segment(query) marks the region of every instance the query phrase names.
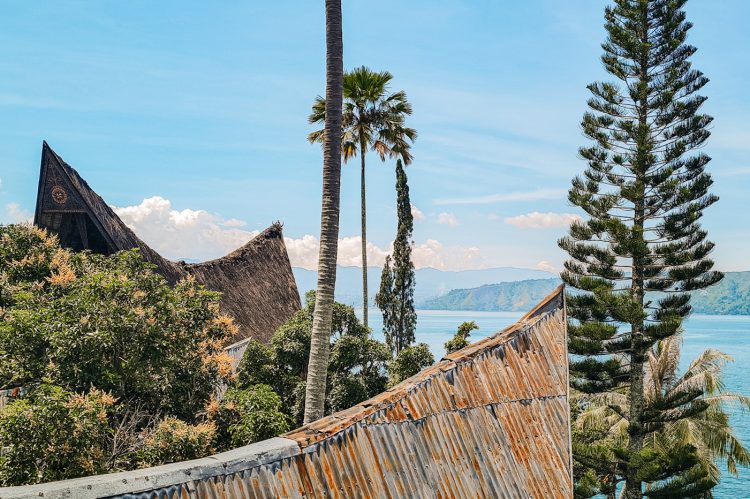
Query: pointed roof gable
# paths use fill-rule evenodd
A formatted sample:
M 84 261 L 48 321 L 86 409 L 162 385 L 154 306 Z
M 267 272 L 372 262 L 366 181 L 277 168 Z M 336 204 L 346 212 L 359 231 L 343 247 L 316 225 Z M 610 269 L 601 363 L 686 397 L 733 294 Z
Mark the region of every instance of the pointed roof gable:
M 284 241 L 280 222 L 274 224 L 240 248 L 222 258 L 199 264 L 174 263 L 164 258 L 140 239 L 87 183 L 82 177 L 44 142 L 43 147 L 34 224 L 58 235 L 62 246 L 75 250 L 90 250 L 97 253 L 108 254 L 123 250 L 138 248 L 145 259 L 157 267 L 157 271 L 172 284 L 190 274 L 209 289 L 222 292 L 222 308 L 234 317 L 241 330 L 235 341 L 250 337 L 267 342 L 275 330 L 302 307 Z

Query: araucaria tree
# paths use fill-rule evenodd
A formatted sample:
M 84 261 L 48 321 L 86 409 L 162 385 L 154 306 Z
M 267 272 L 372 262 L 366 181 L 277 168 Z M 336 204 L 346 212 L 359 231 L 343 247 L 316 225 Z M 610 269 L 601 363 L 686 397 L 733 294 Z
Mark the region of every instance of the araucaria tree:
M 385 340 L 395 356 L 403 349 L 409 346 L 415 340 L 416 315 L 413 298 L 415 283 L 414 266 L 411 259 L 411 241 L 413 230 L 413 218 L 406 175 L 401 160 L 397 160 L 396 169 L 397 210 L 398 222 L 397 234 L 394 242 L 392 258 L 388 255 L 382 272 L 380 289 L 375 298 L 376 303 L 383 313 L 383 323 Z
M 410 143 L 416 139 L 417 131 L 405 126 L 405 118 L 413 112 L 404 91 L 389 93 L 388 86 L 393 77 L 388 71 L 375 72 L 363 66 L 344 74 L 343 87 L 344 99 L 342 121 L 341 152 L 343 159 L 347 161 L 359 154 L 361 166 L 360 190 L 361 200 L 361 238 L 363 293 L 363 324 L 368 326 L 368 308 L 366 212 L 366 191 L 365 158 L 368 150 L 374 150 L 383 162 L 388 157 L 400 157 L 407 166 L 411 163 Z M 318 96 L 313 105 L 313 110 L 309 118 L 309 123 L 324 123 L 326 116 L 326 101 Z M 309 142 L 322 142 L 327 133 L 324 129 L 309 133 Z
M 619 392 L 627 395 L 627 405 L 619 409 L 627 423 L 627 440 L 614 450 L 582 441 L 574 443 L 576 464 L 611 480 L 624 481 L 624 497 L 702 497 L 714 485 L 693 446 L 676 443 L 655 448 L 644 445 L 644 437 L 673 422 L 690 417 L 707 408 L 700 400 L 702 391 L 686 389 L 650 400 L 645 396 L 644 363 L 658 341 L 680 334 L 683 320 L 691 312 L 689 292 L 712 285 L 722 278 L 708 257 L 713 247 L 699 223 L 703 210 L 719 199 L 708 192 L 713 180 L 704 170 L 710 159 L 706 154 L 692 152 L 705 143 L 712 118 L 699 111 L 706 98 L 698 93 L 709 80 L 691 66 L 690 59 L 697 49 L 685 43 L 690 27 L 683 10 L 686 0 L 617 0 L 605 10 L 607 37 L 601 62 L 616 82 L 589 84 L 592 95 L 582 122 L 583 132 L 593 143 L 579 151 L 588 164 L 583 176 L 574 178 L 568 199 L 589 214 L 586 222 L 574 223 L 559 245 L 570 254 L 561 278 L 569 285 L 583 292 L 569 296 L 570 352 L 578 357 L 570 364 L 573 387 L 586 393 Z

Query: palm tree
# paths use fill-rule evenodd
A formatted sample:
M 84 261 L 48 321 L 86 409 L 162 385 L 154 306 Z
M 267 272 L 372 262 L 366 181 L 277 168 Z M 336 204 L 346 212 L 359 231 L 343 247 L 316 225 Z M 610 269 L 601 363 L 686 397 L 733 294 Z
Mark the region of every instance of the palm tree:
M 341 128 L 343 93 L 343 50 L 341 0 L 326 0 L 326 106 L 333 111 L 324 119 L 325 135 L 331 139 L 324 142 L 322 207 L 318 278 L 306 388 L 304 422 L 309 423 L 324 416 L 324 409 L 331 326 L 335 284 L 339 228 L 341 152 Z
M 713 349 L 708 349 L 695 358 L 681 376 L 677 374 L 680 357 L 680 338 L 670 337 L 659 342 L 647 354 L 644 385 L 647 407 L 675 406 L 674 401 L 684 399 L 684 403 L 671 410 L 666 423 L 655 425 L 645 438 L 644 446 L 656 449 L 678 446 L 693 446 L 697 451 L 701 466 L 707 470 L 711 480 L 718 481 L 720 474 L 716 462 L 725 461 L 729 472 L 736 475 L 738 466 L 750 466 L 750 454 L 733 432 L 726 409 L 731 404 L 750 409 L 750 397 L 724 391 L 721 371 L 727 362 L 732 361 L 732 357 Z M 616 392 L 590 396 L 580 396 L 586 408 L 576 419 L 576 429 L 583 430 L 606 427 L 609 439 L 617 445 L 626 445 L 628 434 L 628 423 L 623 415 L 627 415 L 627 393 Z
M 343 159 L 347 161 L 359 154 L 361 162 L 361 238 L 363 293 L 363 324 L 368 326 L 368 309 L 366 211 L 365 157 L 368 150 L 374 150 L 383 162 L 388 157 L 400 157 L 406 166 L 412 161 L 409 144 L 417 138 L 417 131 L 405 126 L 405 117 L 412 114 L 412 108 L 403 91 L 389 93 L 388 86 L 393 77 L 388 71 L 376 72 L 362 66 L 344 74 L 344 99 L 342 125 L 341 152 Z M 311 124 L 325 123 L 327 102 L 318 96 L 313 105 L 313 110 L 309 118 Z M 309 142 L 322 142 L 326 135 L 326 129 L 311 132 L 308 137 Z

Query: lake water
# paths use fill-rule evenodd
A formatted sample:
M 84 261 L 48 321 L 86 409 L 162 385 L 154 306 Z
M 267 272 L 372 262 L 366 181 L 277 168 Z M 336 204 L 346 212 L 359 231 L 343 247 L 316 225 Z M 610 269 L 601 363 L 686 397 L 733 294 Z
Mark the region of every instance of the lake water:
M 714 348 L 732 356 L 735 361 L 725 366 L 724 375 L 726 390 L 750 395 L 750 316 L 723 316 L 695 315 L 686 321 L 681 363 L 684 368 L 691 360 L 707 348 Z M 522 313 L 499 312 L 438 311 L 418 311 L 416 341 L 427 343 L 438 361 L 444 353 L 444 343 L 453 336 L 458 325 L 463 322 L 474 320 L 481 328 L 473 332 L 470 339 L 474 341 L 488 336 L 511 324 L 521 317 Z M 750 498 L 750 468 L 740 469 L 739 478 L 725 473 L 720 483 L 713 491 L 716 498 Z M 732 412 L 732 422 L 735 430 L 745 446 L 750 446 L 750 418 L 747 413 L 736 410 Z M 369 310 L 370 325 L 377 339 L 383 340 L 382 329 L 382 316 L 378 309 Z

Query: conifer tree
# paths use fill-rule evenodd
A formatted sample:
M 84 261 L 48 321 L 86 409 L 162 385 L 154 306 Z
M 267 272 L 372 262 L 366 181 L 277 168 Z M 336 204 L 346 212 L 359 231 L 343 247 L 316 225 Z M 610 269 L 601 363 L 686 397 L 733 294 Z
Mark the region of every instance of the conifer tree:
M 691 312 L 689 292 L 709 286 L 723 278 L 708 257 L 714 246 L 698 223 L 704 210 L 719 199 L 708 191 L 713 181 L 705 169 L 710 157 L 692 152 L 707 140 L 712 118 L 700 111 L 706 97 L 697 94 L 709 80 L 699 71 L 692 68 L 690 58 L 697 50 L 685 42 L 690 26 L 683 9 L 687 0 L 617 0 L 605 10 L 607 38 L 603 46 L 602 63 L 615 82 L 589 84 L 592 95 L 582 121 L 583 132 L 593 143 L 579 151 L 588 166 L 581 177 L 574 178 L 568 199 L 587 213 L 587 221 L 572 224 L 569 234 L 558 243 L 570 255 L 561 278 L 570 286 L 582 291 L 569 297 L 569 351 L 578 357 L 570 364 L 573 388 L 588 393 L 615 391 L 627 394 L 627 405 L 615 406 L 628 423 L 628 441 L 614 449 L 586 439 L 573 443 L 576 465 L 609 480 L 624 480 L 624 497 L 703 497 L 713 485 L 691 446 L 675 445 L 658 449 L 644 448 L 644 436 L 657 432 L 664 424 L 705 410 L 698 391 L 686 391 L 648 403 L 644 395 L 644 363 L 650 350 L 659 340 L 680 334 L 683 320 Z
M 393 249 L 393 255 L 387 257 L 382 273 L 380 289 L 375 299 L 377 305 L 383 313 L 384 334 L 387 344 L 395 355 L 414 342 L 417 316 L 415 310 L 413 297 L 415 285 L 414 266 L 411 259 L 411 239 L 413 231 L 413 218 L 406 175 L 401 160 L 397 160 L 396 169 L 397 183 L 396 181 L 398 227 Z

